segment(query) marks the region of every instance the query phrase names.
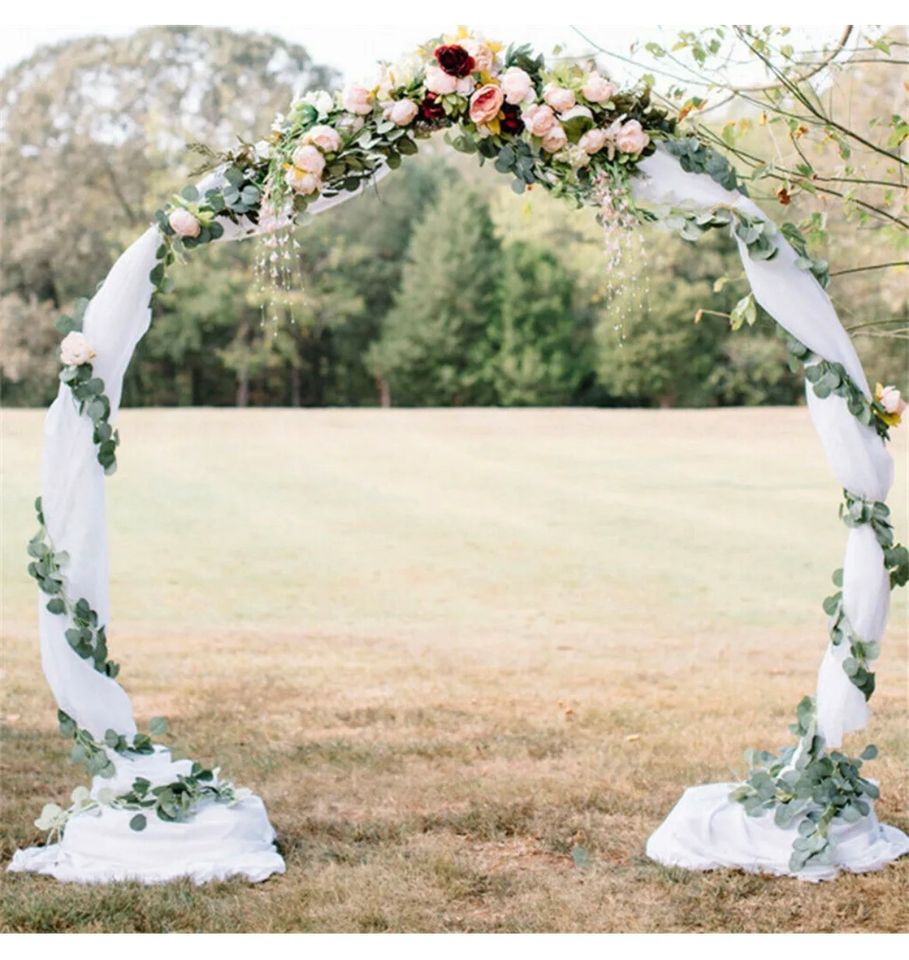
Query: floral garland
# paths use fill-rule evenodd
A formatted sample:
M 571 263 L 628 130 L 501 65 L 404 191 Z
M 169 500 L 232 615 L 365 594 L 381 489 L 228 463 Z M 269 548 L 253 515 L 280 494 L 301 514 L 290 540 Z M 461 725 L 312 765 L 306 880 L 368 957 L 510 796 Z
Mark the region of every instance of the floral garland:
M 452 146 L 511 176 L 517 194 L 537 185 L 580 206 L 597 206 L 601 220 L 648 221 L 657 217 L 635 206 L 627 186 L 639 163 L 661 142 L 686 171 L 706 174 L 725 188 L 748 194 L 729 160 L 694 137 L 675 137 L 676 119 L 652 103 L 647 87 L 623 92 L 596 70 L 568 63 L 550 68 L 526 46 L 504 46 L 461 30 L 432 41 L 398 64 L 383 65 L 374 85 L 352 85 L 338 95 L 316 90 L 295 101 L 287 116 L 276 117 L 269 139 L 221 155 L 195 144 L 208 160 L 199 171 L 218 168 L 221 175 L 211 188 L 187 187 L 154 216 L 162 238 L 150 276 L 154 296 L 172 289 L 167 269 L 194 249 L 223 237 L 225 220 L 267 231 L 291 224 L 318 197 L 331 197 L 364 186 L 383 167 L 394 169 L 419 150 L 417 142 L 443 129 Z M 750 752 L 747 780 L 730 795 L 755 816 L 772 809 L 781 828 L 801 818 L 790 864 L 794 872 L 813 862 L 830 862 L 833 848 L 827 828 L 837 818 L 850 822 L 868 814 L 878 789 L 858 774 L 863 761 L 874 758 L 877 748 L 867 747 L 857 760 L 826 750 L 817 730 L 815 702 L 806 696 L 797 708 L 797 745 L 775 754 Z M 102 804 L 135 812 L 129 827 L 144 830 L 149 811 L 168 822 L 187 818 L 205 800 L 236 803 L 246 794 L 218 778 L 218 772 L 193 764 L 190 774 L 158 787 L 139 777 L 124 795 L 76 788 L 68 810 L 49 803 L 35 824 L 59 836 L 70 816 Z M 29 544 L 29 571 L 49 598 L 47 611 L 72 619 L 65 636 L 75 652 L 112 679 L 119 667 L 107 659 L 106 634 L 88 600 L 71 601 L 64 588 L 65 554 L 53 550 L 38 498 L 39 531 Z M 110 425 L 111 406 L 102 380 L 93 376 L 94 350 L 80 329 L 88 301 L 79 301 L 73 315 L 60 319 L 62 382 L 68 385 L 80 412 L 91 419 L 98 461 L 108 474 L 115 470 L 119 435 Z M 785 331 L 792 369 L 802 368 L 816 397 L 841 396 L 852 414 L 886 441 L 907 407 L 896 387 L 878 385 L 870 400 L 840 365 L 819 357 Z M 777 255 L 774 225 L 725 205 L 700 214 L 675 209 L 661 219 L 685 240 L 696 241 L 709 229 L 729 228 L 754 259 L 769 260 Z M 109 729 L 102 744 L 60 711 L 60 732 L 74 742 L 69 756 L 102 778 L 115 773 L 111 755 L 149 754 L 156 750 L 150 736 L 165 732 L 161 718 L 131 739 Z M 888 507 L 846 493 L 842 517 L 849 526 L 869 523 L 881 545 L 892 588 L 909 582 L 909 550 L 894 542 Z M 878 655 L 878 644 L 861 640 L 848 622 L 839 591 L 825 600 L 831 644 L 849 643 L 850 656 L 842 664 L 851 681 L 869 698 L 875 686 L 868 664 Z M 805 238 L 794 224 L 779 228 L 798 255 L 797 264 L 828 286 L 828 264 L 809 255 Z M 749 294 L 732 311 L 732 326 L 756 322 L 757 307 Z M 842 587 L 842 571 L 835 572 L 834 584 Z

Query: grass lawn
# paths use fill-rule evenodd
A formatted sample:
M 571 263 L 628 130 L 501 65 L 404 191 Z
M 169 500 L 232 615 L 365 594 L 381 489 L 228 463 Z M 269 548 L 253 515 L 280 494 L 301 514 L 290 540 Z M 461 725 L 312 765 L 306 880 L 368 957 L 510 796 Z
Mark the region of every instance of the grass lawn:
M 129 410 L 121 416 L 120 472 L 108 481 L 112 579 L 111 647 L 140 718 L 168 715 L 176 747 L 262 795 L 278 833 L 288 873 L 260 884 L 79 887 L 32 876 L 4 875 L 0 929 L 22 931 L 881 931 L 909 929 L 909 857 L 879 873 L 815 885 L 730 872 L 694 874 L 655 865 L 643 855 L 644 842 L 688 785 L 738 776 L 746 746 L 779 747 L 797 700 L 812 689 L 827 635 L 821 601 L 841 560 L 847 529 L 836 519 L 840 494 L 803 408 L 705 411 L 467 410 L 439 411 Z M 39 664 L 34 589 L 23 568 L 38 480 L 41 411 L 3 413 L 3 857 L 42 838 L 33 821 L 45 801 L 63 800 L 84 776 L 68 762 Z M 909 831 L 906 600 L 897 594 L 878 675 L 871 728 L 848 743 L 853 750 L 873 740 L 882 752 L 867 772 L 882 782 L 881 819 Z M 899 537 L 907 539 L 905 429 L 894 431 L 897 480 L 891 499 Z M 571 850 L 586 849 L 590 865 L 576 866 Z

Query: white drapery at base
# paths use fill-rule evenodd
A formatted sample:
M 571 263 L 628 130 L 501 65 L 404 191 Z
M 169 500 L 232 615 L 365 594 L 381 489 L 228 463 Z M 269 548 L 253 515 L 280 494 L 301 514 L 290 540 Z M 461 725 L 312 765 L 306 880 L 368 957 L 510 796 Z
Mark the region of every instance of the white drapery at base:
M 798 836 L 797 823 L 787 829 L 776 826 L 771 811 L 757 817 L 748 816 L 742 804 L 728 798 L 736 783 L 716 783 L 689 788 L 647 842 L 646 853 L 652 859 L 664 865 L 702 871 L 723 868 L 738 868 L 754 873 L 793 876 L 789 866 L 793 842 Z M 800 880 L 815 882 L 834 879 L 840 871 L 862 873 L 877 870 L 909 852 L 909 838 L 899 829 L 879 823 L 872 807 L 871 814 L 852 824 L 837 820 L 831 824 L 829 836 L 834 841 L 833 862 L 827 865 L 810 864 L 795 874 Z
M 149 815 L 145 829 L 137 833 L 128 824 L 136 812 L 102 805 L 75 815 L 68 823 L 59 843 L 17 851 L 8 869 L 14 872 L 33 872 L 54 876 L 57 880 L 90 883 L 138 881 L 151 885 L 187 877 L 197 884 L 239 876 L 254 882 L 285 871 L 284 861 L 274 847 L 275 832 L 268 819 L 264 805 L 258 797 L 250 794 L 233 804 L 211 801 L 203 802 L 188 821 L 171 823 Z M 167 750 L 160 749 L 153 755 L 128 758 L 111 755 L 117 769 L 114 778 L 93 778 L 92 795 L 96 798 L 101 790 L 128 791 L 136 777 L 144 777 L 154 786 L 174 781 L 178 775 L 189 775 L 192 764 L 189 760 L 172 761 Z

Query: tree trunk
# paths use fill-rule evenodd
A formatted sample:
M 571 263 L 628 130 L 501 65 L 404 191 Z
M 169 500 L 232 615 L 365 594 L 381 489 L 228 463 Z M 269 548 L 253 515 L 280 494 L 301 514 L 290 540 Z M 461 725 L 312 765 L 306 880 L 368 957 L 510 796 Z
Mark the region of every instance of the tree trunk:
M 237 380 L 236 403 L 236 407 L 247 407 L 249 404 L 249 379 L 247 366 L 243 366 L 237 372 Z
M 290 374 L 291 406 L 296 407 L 302 407 L 302 383 L 301 372 L 298 367 L 292 367 Z
M 390 386 L 387 380 L 382 375 L 378 374 L 375 377 L 376 386 L 378 391 L 380 405 L 383 409 L 392 407 Z

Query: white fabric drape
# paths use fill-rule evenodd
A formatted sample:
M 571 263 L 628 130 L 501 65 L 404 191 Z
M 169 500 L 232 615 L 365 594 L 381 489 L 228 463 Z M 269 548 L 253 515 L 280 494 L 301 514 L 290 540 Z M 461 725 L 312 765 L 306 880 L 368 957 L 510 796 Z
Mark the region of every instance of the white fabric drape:
M 811 273 L 796 266 L 797 255 L 780 233 L 775 236 L 778 253 L 772 260 L 751 260 L 743 241 L 737 240 L 744 268 L 756 301 L 785 329 L 822 358 L 841 363 L 858 386 L 870 397 L 867 380 L 850 338 L 841 325 L 829 297 Z M 893 479 L 893 461 L 874 428 L 861 424 L 848 410 L 845 400 L 834 395 L 820 400 L 806 383 L 806 392 L 810 414 L 835 477 L 842 487 L 866 499 L 885 500 Z M 843 601 L 846 615 L 858 634 L 866 641 L 882 639 L 890 603 L 889 581 L 884 567 L 882 551 L 869 527 L 865 526 L 849 530 L 844 567 Z M 661 208 L 677 207 L 703 211 L 719 206 L 731 207 L 766 221 L 767 217 L 753 201 L 718 184 L 707 175 L 685 172 L 675 158 L 660 149 L 640 165 L 645 178 L 634 182 L 635 197 L 642 203 Z M 829 746 L 838 747 L 846 733 L 865 728 L 869 714 L 863 694 L 852 684 L 840 665 L 849 652 L 842 643 L 839 648 L 828 647 L 818 673 L 817 690 L 818 727 Z
M 151 819 L 143 832 L 129 830 L 130 813 L 106 808 L 78 815 L 71 820 L 60 843 L 17 851 L 9 870 L 48 873 L 62 880 L 97 882 L 133 878 L 150 884 L 186 875 L 198 883 L 239 874 L 254 882 L 284 869 L 283 860 L 273 847 L 274 833 L 260 798 L 252 796 L 233 806 L 208 802 L 186 823 L 170 824 Z M 90 420 L 79 413 L 68 386 L 62 384 L 45 420 L 42 480 L 43 513 L 54 550 L 70 555 L 63 569 L 68 595 L 74 600 L 84 597 L 98 613 L 100 625 L 110 624 L 104 470 L 97 461 Z M 149 278 L 162 237 L 156 226 L 150 228 L 121 255 L 87 307 L 82 331 L 96 353 L 93 374 L 103 380 L 111 406 L 111 424 L 116 425 L 125 371 L 138 343 L 150 325 L 153 286 Z M 39 631 L 43 670 L 58 706 L 101 742 L 108 728 L 131 737 L 137 731 L 130 700 L 123 688 L 77 655 L 65 638 L 70 618 L 46 611 L 47 596 L 39 594 Z M 124 790 L 140 775 L 156 785 L 173 781 L 178 773 L 188 773 L 188 761 L 171 761 L 169 752 L 160 748 L 153 757 L 110 755 L 116 769 L 116 781 L 95 777 L 91 788 L 95 796 L 115 782 Z M 307 209 L 312 216 L 322 213 L 369 189 L 389 172 L 385 166 L 357 190 L 318 200 Z M 224 218 L 224 241 L 254 236 L 260 228 L 246 220 L 236 224 Z M 203 191 L 219 184 L 223 178 L 219 170 L 198 184 Z M 116 661 L 116 630 L 110 635 L 111 655 Z
M 700 870 L 735 866 L 754 872 L 790 874 L 788 862 L 796 829 L 784 830 L 775 826 L 772 816 L 749 817 L 741 804 L 728 800 L 734 784 L 708 784 L 688 790 L 647 843 L 647 855 L 664 864 Z M 823 359 L 840 363 L 869 398 L 868 384 L 854 348 L 827 295 L 814 276 L 796 266 L 797 255 L 780 234 L 775 236 L 778 253 L 772 260 L 752 260 L 743 241 L 736 241 L 755 300 L 785 329 Z M 893 479 L 893 462 L 876 430 L 857 421 L 841 397 L 818 398 L 806 382 L 808 408 L 833 473 L 841 486 L 864 499 L 885 500 Z M 843 569 L 843 605 L 854 630 L 865 640 L 882 640 L 889 609 L 890 591 L 881 548 L 868 525 L 849 529 Z M 634 181 L 634 197 L 645 206 L 703 211 L 720 206 L 735 208 L 752 216 L 767 219 L 754 202 L 717 184 L 707 175 L 685 172 L 676 159 L 661 149 L 640 164 L 644 178 Z M 804 880 L 833 879 L 841 869 L 859 873 L 877 869 L 909 852 L 909 838 L 901 830 L 878 823 L 873 812 L 853 825 L 834 823 L 830 835 L 836 844 L 832 865 L 811 865 L 797 875 Z M 869 713 L 862 693 L 850 682 L 841 665 L 849 653 L 845 643 L 835 648 L 828 643 L 817 677 L 817 726 L 829 747 L 840 747 L 844 734 L 865 728 Z

